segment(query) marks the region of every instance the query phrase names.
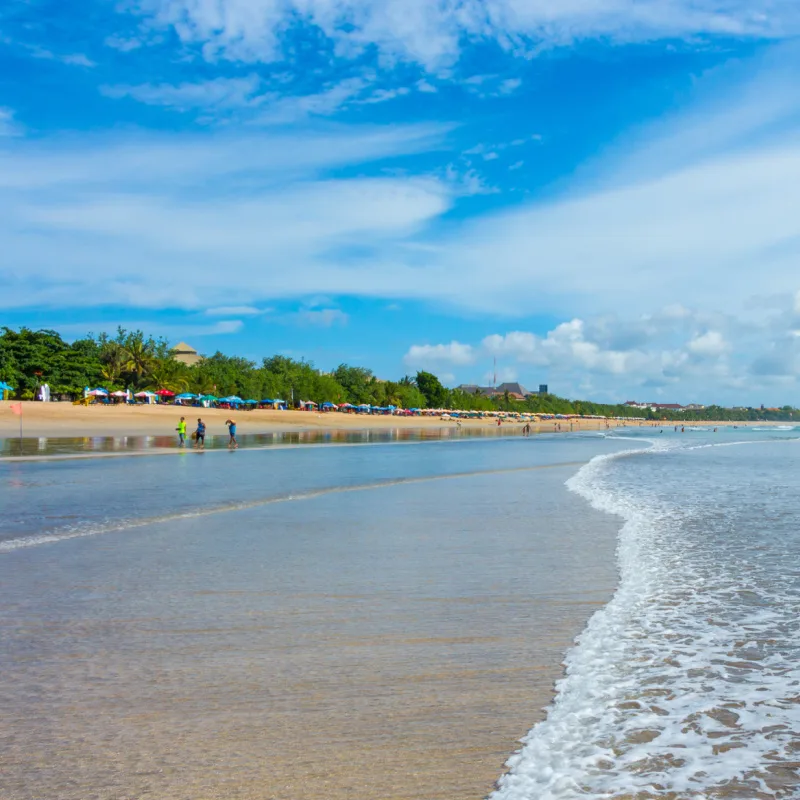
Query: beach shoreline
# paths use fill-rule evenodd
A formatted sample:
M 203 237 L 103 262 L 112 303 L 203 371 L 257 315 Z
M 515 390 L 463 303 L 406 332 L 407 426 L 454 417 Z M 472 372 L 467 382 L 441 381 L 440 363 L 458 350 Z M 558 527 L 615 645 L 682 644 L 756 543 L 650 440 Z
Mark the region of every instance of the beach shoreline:
M 158 436 L 173 435 L 180 417 L 186 417 L 190 432 L 199 416 L 207 423 L 209 436 L 226 434 L 225 420 L 235 417 L 240 435 L 314 431 L 429 430 L 456 429 L 457 421 L 436 416 L 403 416 L 268 410 L 237 411 L 166 405 L 105 405 L 77 406 L 70 403 L 46 403 L 27 401 L 22 403 L 22 424 L 24 437 L 143 436 Z M 605 430 L 608 424 L 603 419 L 534 420 L 530 422 L 532 432 Z M 0 406 L 0 438 L 18 438 L 20 431 L 20 417 L 12 412 L 10 401 L 1 401 Z M 609 420 L 608 426 L 613 429 L 624 428 L 670 427 L 680 423 L 669 421 L 659 423 Z M 497 428 L 497 420 L 493 418 L 462 419 L 457 422 L 465 429 L 474 430 Z M 743 423 L 717 422 L 686 422 L 694 426 L 725 426 Z M 504 420 L 500 428 L 522 428 L 524 421 Z

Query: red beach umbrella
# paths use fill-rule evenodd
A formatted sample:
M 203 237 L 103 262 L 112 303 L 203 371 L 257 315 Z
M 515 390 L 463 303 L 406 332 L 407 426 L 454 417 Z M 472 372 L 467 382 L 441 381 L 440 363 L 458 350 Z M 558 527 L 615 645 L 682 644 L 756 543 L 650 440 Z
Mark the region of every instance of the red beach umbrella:
M 160 389 L 155 392 L 156 395 L 164 397 L 171 397 L 175 395 L 175 393 L 167 389 Z

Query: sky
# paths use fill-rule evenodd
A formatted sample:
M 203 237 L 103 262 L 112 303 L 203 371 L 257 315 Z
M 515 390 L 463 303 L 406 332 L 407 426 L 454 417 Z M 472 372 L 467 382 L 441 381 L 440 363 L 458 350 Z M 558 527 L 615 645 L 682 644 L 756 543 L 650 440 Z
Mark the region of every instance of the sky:
M 83 0 L 80 12 L 57 0 L 21 0 L 0 6 L 0 325 L 52 328 L 71 339 L 121 326 L 256 360 L 278 353 L 309 360 L 325 371 L 344 363 L 368 366 L 384 379 L 430 369 L 449 385 L 515 380 L 532 389 L 545 382 L 558 395 L 606 401 L 800 405 L 800 93 L 800 4 L 791 0 L 319 0 Z

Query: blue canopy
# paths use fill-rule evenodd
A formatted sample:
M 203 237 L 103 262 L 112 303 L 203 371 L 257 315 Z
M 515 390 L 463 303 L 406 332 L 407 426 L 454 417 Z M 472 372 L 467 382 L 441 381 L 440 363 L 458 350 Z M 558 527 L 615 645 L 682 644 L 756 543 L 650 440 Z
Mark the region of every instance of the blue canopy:
M 187 393 L 189 392 L 185 393 L 184 393 L 177 395 L 175 399 L 194 399 L 199 396 L 192 393 Z
M 335 404 L 331 402 L 327 401 L 322 404 L 322 406 L 323 408 L 328 407 L 335 407 Z
M 249 399 L 243 402 L 248 405 L 257 405 L 258 403 L 259 402 L 253 399 Z
M 228 397 L 220 398 L 219 402 L 227 403 L 232 404 L 244 404 L 244 400 L 237 396 L 230 396 Z
M 6 383 L 2 381 L 0 381 L 0 391 L 14 391 L 13 387 Z

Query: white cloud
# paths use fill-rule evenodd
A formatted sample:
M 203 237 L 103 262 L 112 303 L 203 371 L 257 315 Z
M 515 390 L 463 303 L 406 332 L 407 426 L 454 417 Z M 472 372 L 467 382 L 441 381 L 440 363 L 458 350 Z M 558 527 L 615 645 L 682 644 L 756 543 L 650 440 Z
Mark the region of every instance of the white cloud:
M 313 26 L 333 43 L 339 56 L 356 58 L 373 46 L 385 62 L 402 61 L 415 62 L 435 71 L 456 63 L 465 42 L 493 39 L 507 50 L 527 54 L 542 48 L 562 46 L 580 40 L 598 38 L 614 42 L 638 42 L 696 36 L 788 37 L 800 32 L 800 13 L 794 0 L 587 0 L 554 3 L 550 0 L 461 0 L 457 2 L 432 2 L 428 0 L 256 0 L 134 0 L 128 7 L 134 8 L 156 29 L 172 28 L 184 43 L 200 45 L 206 58 L 269 62 L 283 59 L 286 33 L 299 19 Z
M 519 169 L 524 166 L 525 162 L 521 160 L 516 162 L 509 166 L 509 171 L 514 171 Z
M 170 107 L 179 111 L 240 108 L 258 102 L 257 94 L 260 87 L 260 80 L 255 74 L 245 78 L 218 78 L 206 81 L 174 85 L 166 84 L 144 84 L 132 86 L 120 85 L 107 85 L 101 87 L 101 92 L 111 98 L 120 98 L 129 97 L 146 104 Z
M 484 380 L 491 381 L 495 363 L 499 380 L 519 380 L 529 387 L 546 382 L 560 395 L 618 401 L 630 399 L 684 402 L 763 402 L 767 390 L 776 402 L 786 402 L 785 389 L 800 377 L 800 337 L 792 335 L 791 327 L 795 319 L 789 296 L 773 298 L 773 313 L 765 316 L 758 324 L 744 318 L 683 308 L 678 315 L 672 307 L 635 318 L 614 316 L 566 321 L 541 334 L 523 330 L 491 335 L 474 345 L 467 343 L 413 345 L 406 357 L 406 363 L 414 366 L 418 363 L 431 369 L 478 365 L 485 366 Z M 718 328 L 687 338 L 687 332 L 713 320 Z M 473 369 L 462 370 L 463 376 L 472 381 Z
M 435 368 L 445 366 L 467 365 L 473 363 L 475 354 L 471 346 L 454 341 L 448 344 L 428 345 L 414 345 L 409 349 L 404 358 L 404 363 L 410 368 Z
M 728 345 L 721 333 L 717 331 L 709 331 L 693 338 L 688 344 L 688 349 L 693 353 L 700 356 L 716 357 L 721 355 L 727 351 Z

